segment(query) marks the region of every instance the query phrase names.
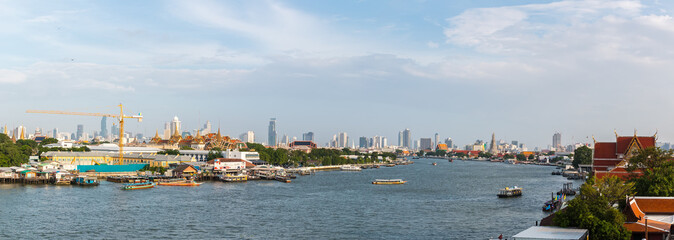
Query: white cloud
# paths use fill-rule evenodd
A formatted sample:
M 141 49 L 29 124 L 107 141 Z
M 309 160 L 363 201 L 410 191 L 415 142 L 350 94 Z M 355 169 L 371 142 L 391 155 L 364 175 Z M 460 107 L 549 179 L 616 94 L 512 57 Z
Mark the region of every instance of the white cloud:
M 0 70 L 0 83 L 10 83 L 14 84 L 24 82 L 26 79 L 26 75 L 23 73 L 15 70 L 1 69 Z
M 439 44 L 435 42 L 431 41 L 430 41 L 426 44 L 429 48 L 433 48 L 434 49 L 439 47 Z

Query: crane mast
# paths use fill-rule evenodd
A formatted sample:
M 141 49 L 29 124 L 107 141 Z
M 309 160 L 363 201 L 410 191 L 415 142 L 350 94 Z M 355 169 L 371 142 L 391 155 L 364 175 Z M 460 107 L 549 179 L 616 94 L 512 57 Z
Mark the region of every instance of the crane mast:
M 124 119 L 127 118 L 137 119 L 141 123 L 143 118 L 140 114 L 138 115 L 124 115 L 123 109 L 123 105 L 119 103 L 118 107 L 120 108 L 120 115 L 112 114 L 97 113 L 75 112 L 60 111 L 40 110 L 27 110 L 26 113 L 32 113 L 55 114 L 70 115 L 91 116 L 110 117 L 115 118 L 119 121 L 120 125 L 120 131 L 118 144 L 119 148 L 119 157 L 118 164 L 122 165 L 123 161 L 123 149 L 124 145 L 123 141 L 124 133 Z

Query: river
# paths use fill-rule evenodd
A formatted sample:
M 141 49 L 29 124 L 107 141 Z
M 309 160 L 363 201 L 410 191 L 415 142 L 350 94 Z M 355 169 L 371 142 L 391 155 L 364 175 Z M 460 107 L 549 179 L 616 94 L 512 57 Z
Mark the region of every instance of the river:
M 415 159 L 416 163 L 411 165 L 370 169 L 359 172 L 328 171 L 309 176 L 300 176 L 291 183 L 271 181 L 251 181 L 243 183 L 208 182 L 198 187 L 172 187 L 158 186 L 152 189 L 129 191 L 120 190 L 121 184 L 102 181 L 100 186 L 87 188 L 72 186 L 0 184 L 0 239 L 26 238 L 113 239 L 181 238 L 202 239 L 478 239 L 496 238 L 499 234 L 510 236 L 531 226 L 546 215 L 541 209 L 543 203 L 568 180 L 550 174 L 554 167 L 454 160 Z M 499 200 L 496 196 L 497 189 L 514 185 L 524 188 L 523 197 Z M 408 181 L 405 185 L 372 185 L 372 180 L 382 178 L 401 178 Z M 574 187 L 578 187 L 581 182 L 574 180 Z

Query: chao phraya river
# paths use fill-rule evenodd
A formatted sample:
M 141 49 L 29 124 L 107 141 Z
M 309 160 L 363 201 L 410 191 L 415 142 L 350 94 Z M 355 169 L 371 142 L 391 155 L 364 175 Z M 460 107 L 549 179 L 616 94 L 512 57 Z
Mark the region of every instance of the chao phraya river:
M 546 215 L 541 210 L 542 203 L 550 198 L 550 192 L 559 190 L 567 180 L 559 176 L 552 176 L 553 167 L 482 162 L 417 159 L 415 164 L 352 172 L 330 171 L 308 176 L 300 176 L 291 183 L 271 181 L 252 181 L 245 183 L 208 182 L 198 187 L 172 187 L 158 186 L 153 189 L 120 191 L 121 184 L 102 181 L 100 186 L 88 188 L 73 186 L 0 184 L 0 239 L 26 238 L 73 239 L 137 239 L 160 238 L 217 239 L 485 239 L 499 235 L 510 236 L 531 226 Z M 524 189 L 522 198 L 500 199 L 495 196 L 499 188 L 515 185 Z M 382 178 L 402 178 L 408 181 L 405 185 L 372 185 L 372 180 Z M 574 187 L 581 183 L 575 180 Z

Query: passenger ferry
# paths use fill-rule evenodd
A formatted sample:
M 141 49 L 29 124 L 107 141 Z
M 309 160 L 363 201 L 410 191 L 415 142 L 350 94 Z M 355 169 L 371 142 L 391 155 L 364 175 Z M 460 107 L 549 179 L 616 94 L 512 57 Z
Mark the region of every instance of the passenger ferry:
M 376 179 L 376 180 L 372 182 L 372 184 L 385 185 L 403 184 L 407 182 L 408 181 L 404 181 L 401 179 Z
M 162 181 L 157 183 L 157 185 L 164 186 L 199 186 L 203 183 L 198 183 L 192 180 L 179 180 L 177 181 Z
M 228 175 L 230 174 L 219 177 L 221 178 L 219 179 L 224 182 L 243 182 L 248 180 L 248 176 L 243 174 L 239 175 Z
M 499 190 L 499 193 L 496 195 L 500 198 L 517 197 L 522 195 L 522 189 L 517 187 L 517 186 L 512 187 L 514 188 L 509 188 L 507 187 L 503 189 Z

